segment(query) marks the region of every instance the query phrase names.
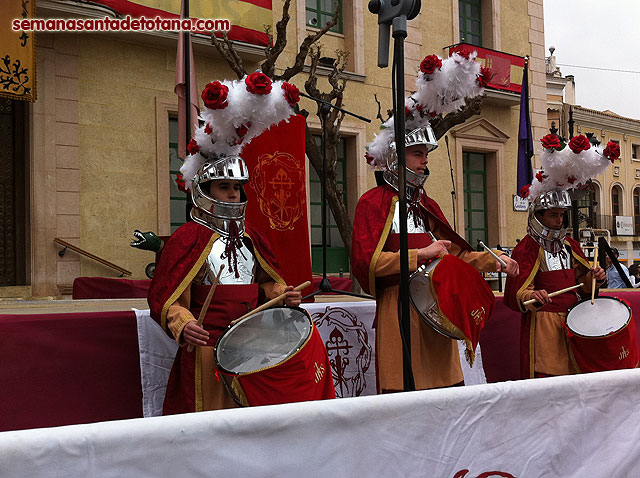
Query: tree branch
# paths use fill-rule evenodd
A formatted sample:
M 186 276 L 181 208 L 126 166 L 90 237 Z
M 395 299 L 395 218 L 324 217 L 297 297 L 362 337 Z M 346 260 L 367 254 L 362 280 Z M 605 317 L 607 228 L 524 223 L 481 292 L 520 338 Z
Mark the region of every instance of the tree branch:
M 243 64 L 242 58 L 238 55 L 233 46 L 233 43 L 229 40 L 226 32 L 223 32 L 223 41 L 222 41 L 216 37 L 215 33 L 211 33 L 211 42 L 216 48 L 221 55 L 235 72 L 239 79 L 243 78 L 246 74 Z
M 276 61 L 286 46 L 287 42 L 286 36 L 287 32 L 287 26 L 290 19 L 289 8 L 291 0 L 285 0 L 283 5 L 282 16 L 280 20 L 276 24 L 276 40 L 273 44 L 273 46 L 268 46 L 265 50 L 265 54 L 266 60 L 261 64 L 261 71 L 272 79 L 274 75 Z
M 336 3 L 336 7 L 332 19 L 321 29 L 314 33 L 309 34 L 303 41 L 299 48 L 294 64 L 286 68 L 282 75 L 273 76 L 273 80 L 279 80 L 288 81 L 303 70 L 306 59 L 309 54 L 311 46 L 333 27 L 337 24 L 339 17 L 340 9 L 342 1 L 340 0 Z
M 484 96 L 479 96 L 472 99 L 466 99 L 464 107 L 448 114 L 444 117 L 437 117 L 431 120 L 431 125 L 437 140 L 440 138 L 449 130 L 453 127 L 464 122 L 472 116 L 480 114 Z

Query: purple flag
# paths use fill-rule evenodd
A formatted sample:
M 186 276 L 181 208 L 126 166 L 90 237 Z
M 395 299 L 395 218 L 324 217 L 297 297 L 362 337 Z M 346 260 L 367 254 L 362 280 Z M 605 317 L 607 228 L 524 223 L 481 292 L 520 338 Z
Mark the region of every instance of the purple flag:
M 520 108 L 520 115 L 518 139 L 517 187 L 518 194 L 524 186 L 531 184 L 533 177 L 531 161 L 533 154 L 533 145 L 531 125 L 529 110 L 528 75 L 528 63 L 525 59 L 522 82 Z

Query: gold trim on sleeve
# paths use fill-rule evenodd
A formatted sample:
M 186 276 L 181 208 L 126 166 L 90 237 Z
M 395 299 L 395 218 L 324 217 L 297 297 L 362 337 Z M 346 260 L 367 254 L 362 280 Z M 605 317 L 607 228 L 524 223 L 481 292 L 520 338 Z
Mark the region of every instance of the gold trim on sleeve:
M 161 325 L 163 330 L 167 331 L 167 316 L 169 308 L 182 294 L 191 283 L 206 260 L 212 248 L 214 242 L 220 235 L 214 232 L 197 261 L 173 293 L 165 303 L 162 308 L 161 317 Z
M 538 258 L 536 260 L 531 272 L 525 281 L 516 294 L 516 299 L 519 307 L 522 313 L 527 313 L 527 308 L 523 304 L 521 298 L 523 293 L 533 281 L 540 267 L 541 262 L 544 257 L 544 251 L 542 247 L 538 246 L 539 248 Z
M 393 220 L 395 210 L 395 206 L 398 200 L 398 196 L 394 196 L 391 201 L 390 209 L 378 243 L 371 260 L 369 268 L 369 293 L 376 299 L 375 272 L 376 265 L 383 247 L 387 239 Z

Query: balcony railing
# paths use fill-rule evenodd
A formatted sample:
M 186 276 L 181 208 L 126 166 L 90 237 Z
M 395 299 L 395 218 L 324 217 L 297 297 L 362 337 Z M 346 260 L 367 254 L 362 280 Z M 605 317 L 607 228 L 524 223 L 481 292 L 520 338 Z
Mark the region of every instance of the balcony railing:
M 522 85 L 522 80 L 524 64 L 524 58 L 522 57 L 498 51 L 464 43 L 461 43 L 448 47 L 450 56 L 455 52 L 468 54 L 476 50 L 478 54 L 476 61 L 480 62 L 483 67 L 489 68 L 493 75 L 491 80 L 488 84 L 488 88 L 520 94 Z
M 640 224 L 633 220 L 630 224 L 621 219 L 620 216 L 602 215 L 594 214 L 587 218 L 587 227 L 591 227 L 595 229 L 605 229 L 609 231 L 612 237 L 636 236 L 640 236 Z

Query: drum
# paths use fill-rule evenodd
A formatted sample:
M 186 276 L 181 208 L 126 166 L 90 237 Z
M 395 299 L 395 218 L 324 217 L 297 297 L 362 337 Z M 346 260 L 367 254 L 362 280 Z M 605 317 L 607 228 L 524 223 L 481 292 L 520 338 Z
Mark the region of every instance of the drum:
M 454 331 L 444 323 L 439 313 L 437 298 L 432 290 L 430 285 L 433 273 L 437 265 L 441 262 L 442 258 L 438 258 L 425 265 L 421 265 L 411 276 L 409 280 L 409 289 L 410 299 L 413 305 L 425 323 L 441 334 L 450 338 L 460 340 L 464 339 L 460 331 Z
M 632 316 L 632 311 L 628 304 L 614 297 L 597 297 L 592 306 L 591 299 L 584 299 L 569 309 L 565 322 L 570 349 L 570 356 L 575 365 L 580 372 L 593 372 L 629 368 L 634 368 L 638 366 L 639 354 L 635 323 Z
M 495 303 L 495 297 L 490 287 L 479 272 L 473 267 L 455 256 L 448 254 L 418 269 L 409 279 L 409 295 L 413 305 L 425 323 L 444 336 L 458 340 L 464 340 L 466 345 L 466 358 L 472 366 L 481 330 L 491 316 Z
M 293 307 L 274 307 L 254 314 L 227 328 L 217 342 L 214 351 L 215 362 L 220 372 L 220 377 L 236 402 L 242 406 L 266 405 L 322 399 L 335 398 L 335 393 L 332 374 L 326 350 L 319 333 L 308 313 L 304 309 Z

